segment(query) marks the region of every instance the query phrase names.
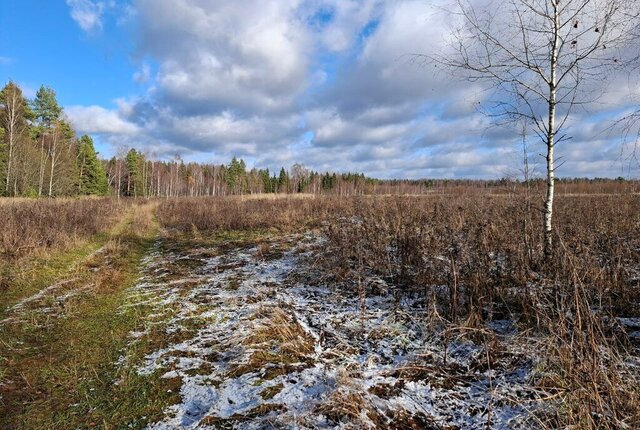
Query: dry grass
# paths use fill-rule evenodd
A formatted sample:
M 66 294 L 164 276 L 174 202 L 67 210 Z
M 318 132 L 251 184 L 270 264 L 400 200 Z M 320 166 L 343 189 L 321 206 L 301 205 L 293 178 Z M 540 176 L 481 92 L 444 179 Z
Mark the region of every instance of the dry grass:
M 341 200 L 332 198 L 297 198 L 288 196 L 276 198 L 196 198 L 168 200 L 161 203 L 158 213 L 159 220 L 165 228 L 174 229 L 185 232 L 201 231 L 256 230 L 276 229 L 282 231 L 298 230 L 300 228 L 318 226 L 320 221 L 329 217 L 340 205 Z
M 115 225 L 125 212 L 128 204 L 111 199 L 91 199 L 35 200 L 19 199 L 11 200 L 5 199 L 0 206 L 0 218 L 3 222 L 3 227 L 0 231 L 0 254 L 7 259 L 14 259 L 52 250 L 59 250 L 67 248 L 100 233 L 106 232 Z
M 243 344 L 254 351 L 247 362 L 239 365 L 230 370 L 230 374 L 236 376 L 269 367 L 262 376 L 265 380 L 271 379 L 279 375 L 288 373 L 293 368 L 299 369 L 306 366 L 305 362 L 308 361 L 308 356 L 314 351 L 314 340 L 302 328 L 292 315 L 285 310 L 277 308 L 266 308 L 259 311 L 256 317 L 260 318 L 260 322 L 251 335 L 243 340 Z M 273 366 L 274 362 L 278 366 Z
M 560 201 L 557 207 L 557 249 L 552 262 L 545 261 L 539 247 L 541 234 L 538 222 L 523 223 L 523 219 L 537 219 L 536 213 L 523 214 L 521 199 L 447 198 L 435 200 L 397 198 L 383 203 L 370 200 L 360 202 L 339 222 L 330 223 L 325 229 L 329 242 L 327 267 L 336 267 L 336 281 L 346 274 L 348 279 L 373 272 L 400 286 L 400 293 L 423 293 L 426 309 L 432 308 L 446 324 L 480 327 L 487 320 L 507 318 L 516 320 L 548 338 L 541 371 L 546 389 L 558 399 L 560 413 L 544 419 L 549 428 L 568 426 L 593 429 L 636 428 L 640 423 L 640 394 L 637 377 L 630 374 L 624 360 L 626 353 L 624 336 L 616 335 L 615 316 L 640 316 L 637 299 L 640 288 L 636 276 L 640 259 L 640 202 L 633 196 L 568 198 Z
M 238 198 L 194 198 L 158 201 L 156 215 L 163 228 L 191 237 L 207 237 L 240 232 L 248 237 L 255 231 L 271 230 L 285 232 L 314 229 L 326 238 L 318 263 L 328 284 L 364 296 L 393 294 L 400 304 L 404 294 L 424 299 L 424 324 L 446 343 L 451 333 L 491 342 L 484 333 L 485 322 L 509 318 L 536 340 L 537 369 L 531 382 L 543 392 L 550 407 L 537 414 L 542 426 L 549 428 L 603 429 L 640 428 L 640 381 L 627 360 L 634 345 L 615 317 L 640 317 L 640 199 L 634 194 L 609 194 L 610 189 L 591 189 L 566 186 L 567 194 L 556 201 L 556 251 L 551 261 L 544 260 L 541 247 L 541 213 L 519 193 L 484 194 L 480 191 L 439 195 L 394 197 Z M 0 253 L 15 266 L 23 257 L 60 250 L 111 229 L 131 203 L 98 199 L 88 200 L 0 202 L 0 217 L 5 223 L 0 234 Z M 55 346 L 60 354 L 67 353 L 65 331 L 91 343 L 105 321 L 115 324 L 103 309 L 116 310 L 122 297 L 106 299 L 125 285 L 134 283 L 137 262 L 150 243 L 137 239 L 138 231 L 154 230 L 153 204 L 134 212 L 130 221 L 108 241 L 103 254 L 89 257 L 78 271 L 97 269 L 91 280 L 95 286 L 90 306 L 79 303 L 74 311 L 79 317 L 57 321 L 59 341 Z M 268 363 L 280 363 L 283 368 L 302 363 L 313 350 L 314 342 L 290 314 L 279 309 L 267 309 L 257 319 L 269 323 L 257 328 L 245 345 L 256 349 L 249 361 L 231 371 L 237 375 L 264 367 Z M 422 417 L 377 417 L 367 411 L 365 399 L 345 381 L 344 386 L 326 406 L 325 414 L 343 425 L 368 419 L 373 424 L 394 423 L 398 429 L 428 426 Z M 98 340 L 86 360 L 102 363 L 98 351 L 104 346 Z M 46 385 L 46 375 L 38 370 L 26 384 Z M 382 289 L 363 281 L 374 277 L 385 280 L 389 288 Z M 124 336 L 134 322 L 117 323 L 118 336 Z M 275 251 L 264 245 L 257 247 L 261 259 Z M 71 365 L 80 367 L 86 377 L 87 369 L 74 361 Z M 34 363 L 25 360 L 22 368 L 29 369 Z M 41 354 L 23 358 L 40 361 Z M 33 339 L 46 345 L 48 341 L 39 337 Z M 133 261 L 126 256 L 135 249 Z M 56 370 L 54 362 L 45 369 Z
M 540 416 L 541 423 L 548 428 L 614 429 L 640 427 L 640 383 L 625 361 L 630 342 L 615 318 L 640 316 L 640 281 L 640 201 L 633 193 L 593 195 L 603 191 L 567 186 L 565 191 L 580 192 L 581 196 L 562 196 L 556 204 L 556 251 L 551 261 L 545 261 L 542 251 L 541 213 L 519 193 L 497 196 L 461 194 L 401 197 L 383 197 L 252 200 L 211 199 L 168 201 L 160 206 L 159 219 L 167 227 L 183 231 L 211 232 L 219 230 L 276 229 L 282 231 L 310 228 L 320 229 L 327 239 L 323 261 L 329 282 L 367 294 L 423 295 L 427 319 L 434 329 L 444 326 L 443 334 L 462 326 L 471 336 L 481 332 L 485 322 L 498 319 L 514 319 L 521 328 L 537 335 L 541 346 L 537 352 L 541 358 L 536 380 L 532 381 L 548 393 L 549 401 L 556 404 L 555 413 Z M 370 275 L 378 276 L 394 286 L 393 291 L 374 291 L 373 286 L 361 286 L 360 281 Z M 339 415 L 349 416 L 357 399 L 347 397 L 338 401 L 346 410 Z

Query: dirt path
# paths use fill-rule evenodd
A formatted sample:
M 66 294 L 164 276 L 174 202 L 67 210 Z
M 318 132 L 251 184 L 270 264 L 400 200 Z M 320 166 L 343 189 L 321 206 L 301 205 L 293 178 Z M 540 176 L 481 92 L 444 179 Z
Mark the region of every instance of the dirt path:
M 470 343 L 452 341 L 446 349 L 428 338 L 419 321 L 425 310 L 410 297 L 403 297 L 402 311 L 391 295 L 365 297 L 357 291 L 333 291 L 322 282 L 323 274 L 314 268 L 313 260 L 322 247 L 321 241 L 311 235 L 271 239 L 256 246 L 196 246 L 159 238 L 145 262 L 144 278 L 131 292 L 128 307 L 152 309 L 140 330 L 130 333 L 129 351 L 141 342 L 152 345 L 142 359 L 124 353 L 119 362 L 121 367 L 134 369 L 140 375 L 168 379 L 179 393 L 179 403 L 166 407 L 164 419 L 147 426 L 152 429 L 378 428 L 401 429 L 513 429 L 533 427 L 525 405 L 535 396 L 525 385 L 532 364 L 516 350 L 492 352 L 490 359 L 485 349 Z M 390 288 L 380 279 L 368 279 L 369 290 Z M 496 336 L 513 334 L 507 322 L 495 327 Z

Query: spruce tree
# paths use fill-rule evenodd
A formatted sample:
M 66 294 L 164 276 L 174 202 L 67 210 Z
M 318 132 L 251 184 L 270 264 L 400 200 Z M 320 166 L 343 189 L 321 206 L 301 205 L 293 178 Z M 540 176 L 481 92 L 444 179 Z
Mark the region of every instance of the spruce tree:
M 266 193 L 271 193 L 272 191 L 272 185 L 270 176 L 269 169 L 265 169 L 267 170 L 260 170 L 260 173 L 263 185 L 263 192 Z
M 141 153 L 132 148 L 126 153 L 125 162 L 128 171 L 127 182 L 127 195 L 130 196 L 137 197 L 142 190 L 141 163 L 143 159 Z
M 289 180 L 289 177 L 284 167 L 282 167 L 279 174 L 278 183 L 278 192 L 287 192 Z
M 241 159 L 239 160 L 235 157 L 233 157 L 230 163 L 226 172 L 225 179 L 227 184 L 234 194 L 241 194 L 245 191 L 246 185 L 246 166 L 245 162 Z
M 78 154 L 77 158 L 78 162 L 79 178 L 79 195 L 106 195 L 108 192 L 108 180 L 102 164 L 98 158 L 91 137 L 84 135 L 78 140 Z

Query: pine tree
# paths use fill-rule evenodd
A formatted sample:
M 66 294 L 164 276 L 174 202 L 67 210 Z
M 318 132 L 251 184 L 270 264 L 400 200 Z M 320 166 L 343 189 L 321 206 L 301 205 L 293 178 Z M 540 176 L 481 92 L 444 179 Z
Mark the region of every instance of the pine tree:
M 57 101 L 55 91 L 49 87 L 41 86 L 36 94 L 36 98 L 33 100 L 32 107 L 34 115 L 37 121 L 36 137 L 40 142 L 39 182 L 38 187 L 38 194 L 40 197 L 43 193 L 44 187 L 45 172 L 48 154 L 46 150 L 46 140 L 49 139 L 49 153 L 53 147 L 55 152 L 55 136 L 51 139 L 52 130 L 62 114 L 62 110 Z M 50 195 L 52 186 L 53 179 L 51 176 L 50 181 Z M 55 168 L 55 160 L 51 160 L 52 167 Z
M 78 153 L 77 157 L 79 174 L 79 195 L 106 195 L 108 192 L 108 180 L 103 166 L 97 156 L 91 137 L 84 135 L 78 140 Z

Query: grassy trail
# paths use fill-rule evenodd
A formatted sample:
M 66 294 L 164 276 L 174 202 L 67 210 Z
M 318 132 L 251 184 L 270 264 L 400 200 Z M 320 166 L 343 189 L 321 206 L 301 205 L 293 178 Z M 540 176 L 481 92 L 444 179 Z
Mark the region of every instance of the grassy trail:
M 78 248 L 54 257 L 46 264 L 30 269 L 24 276 L 26 280 L 17 291 L 8 295 L 0 315 L 3 320 L 0 325 L 0 429 L 55 429 L 139 427 L 142 423 L 135 423 L 136 417 L 146 416 L 151 418 L 160 412 L 165 402 L 167 387 L 134 376 L 118 374 L 116 364 L 128 333 L 135 328 L 145 312 L 139 308 L 122 311 L 121 307 L 128 298 L 126 290 L 134 285 L 139 277 L 141 260 L 152 245 L 159 229 L 154 212 L 156 204 L 148 203 L 135 206 L 122 222 L 108 234 L 100 236 Z
M 45 288 L 64 278 L 69 278 L 85 268 L 85 264 L 95 253 L 99 253 L 108 242 L 122 233 L 132 221 L 135 212 L 139 208 L 133 208 L 121 217 L 123 218 L 115 226 L 108 231 L 98 234 L 86 240 L 78 241 L 76 245 L 70 248 L 47 254 L 23 259 L 16 262 L 4 262 L 0 264 L 0 277 L 7 288 L 0 290 L 2 299 L 0 303 L 0 320 L 4 319 L 10 308 L 25 299 L 39 292 Z

